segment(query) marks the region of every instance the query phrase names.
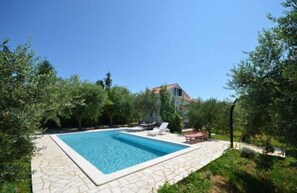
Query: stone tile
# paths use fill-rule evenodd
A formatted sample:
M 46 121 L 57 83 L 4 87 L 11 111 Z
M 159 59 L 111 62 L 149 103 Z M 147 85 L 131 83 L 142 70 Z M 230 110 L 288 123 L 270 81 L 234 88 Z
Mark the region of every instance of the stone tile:
M 118 182 L 122 185 L 124 185 L 130 182 L 124 177 L 125 178 L 122 178 L 118 179 Z
M 136 185 L 136 186 L 140 187 L 140 188 L 148 183 L 149 182 L 143 181 L 139 181 L 135 183 Z
M 62 192 L 64 193 L 80 193 L 79 189 L 75 188 L 73 189 L 69 189 Z
M 103 190 L 99 191 L 97 188 L 93 188 L 90 190 L 86 192 L 91 193 L 96 193 L 100 192 L 101 193 L 101 192 L 106 193 L 110 193 L 112 192 L 108 189 Z
M 111 192 L 114 193 L 121 193 L 121 189 L 119 187 L 115 187 L 111 189 Z
M 48 193 L 52 192 L 48 189 L 44 189 L 39 191 L 34 191 L 34 193 Z
M 87 184 L 87 186 L 91 189 L 95 187 L 95 184 L 91 183 Z
M 43 185 L 43 189 L 48 189 L 50 185 L 50 182 L 45 182 Z
M 153 191 L 151 190 L 142 188 L 138 190 L 137 193 L 148 193 Z
M 43 188 L 44 184 L 42 183 L 38 184 L 34 184 L 33 191 L 38 191 L 43 190 Z
M 80 192 L 85 192 L 89 190 L 88 186 L 84 185 L 82 186 L 80 186 L 79 189 Z
M 114 188 L 112 187 L 116 187 L 120 185 L 120 183 L 116 180 L 113 181 L 107 184 L 111 185 L 110 186 L 110 187 Z
M 33 158 L 31 163 L 32 171 L 36 171 L 32 176 L 32 184 L 34 192 L 130 192 L 138 192 L 142 193 L 151 192 L 157 192 L 159 186 L 163 185 L 166 180 L 170 182 L 176 182 L 187 176 L 190 172 L 195 171 L 206 165 L 211 161 L 221 156 L 224 150 L 228 148 L 228 142 L 218 141 L 209 141 L 192 145 L 193 146 L 198 148 L 190 152 L 144 169 L 110 182 L 101 186 L 95 186 L 92 182 L 77 166 L 52 140 L 49 136 L 45 135 L 34 142 L 39 146 L 47 146 L 47 148 L 40 150 Z M 185 141 L 184 137 L 170 134 L 160 136 L 156 136 L 156 138 L 180 142 L 184 142 Z M 147 135 L 147 132 L 138 132 L 137 135 Z
M 104 184 L 106 185 L 99 186 L 96 188 L 100 191 L 108 188 L 109 190 L 110 188 L 108 184 Z

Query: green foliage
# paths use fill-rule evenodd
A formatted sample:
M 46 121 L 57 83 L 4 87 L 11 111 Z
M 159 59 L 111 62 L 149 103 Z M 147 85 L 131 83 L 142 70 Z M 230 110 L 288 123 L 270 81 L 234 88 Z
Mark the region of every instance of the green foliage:
M 297 162 L 296 157 L 290 157 L 293 155 L 287 154 L 286 160 L 261 154 L 262 164 L 270 163 L 269 169 L 259 168 L 258 165 L 258 157 L 255 159 L 251 158 L 247 159 L 240 156 L 240 152 L 236 150 L 232 150 L 224 153 L 224 155 L 211 163 L 199 171 L 192 174 L 180 182 L 171 185 L 167 183 L 159 189 L 159 192 L 205 192 L 215 192 L 219 190 L 221 192 L 290 192 L 296 192 L 297 188 L 297 167 L 293 164 Z
M 120 122 L 124 123 L 128 123 L 134 120 L 133 115 L 134 114 L 133 107 L 134 96 L 132 94 L 127 88 L 118 86 L 114 86 L 107 90 L 106 91 L 108 95 L 108 99 L 104 106 L 104 111 L 107 115 L 109 118 L 110 122 L 110 126 L 112 126 L 114 122 L 114 119 Z
M 4 182 L 0 187 L 0 192 L 3 193 L 23 193 L 32 192 L 31 187 L 31 161 L 29 160 L 26 161 L 28 162 L 20 162 L 19 164 L 19 168 L 21 168 L 24 175 L 22 178 L 12 181 L 4 181 Z
M 41 128 L 50 120 L 54 121 L 60 127 L 60 117 L 68 115 L 65 109 L 71 107 L 71 98 L 68 87 L 67 82 L 56 76 L 56 71 L 48 61 L 44 60 L 37 64 L 34 70 L 34 75 L 35 73 L 34 80 L 39 83 L 34 86 L 39 88 L 37 92 L 34 93 L 33 97 L 39 101 L 40 108 L 44 109 L 41 119 Z
M 160 122 L 160 100 L 159 96 L 148 89 L 144 90 L 146 91 L 140 93 L 136 95 L 134 103 L 134 107 L 135 109 L 138 113 L 137 118 L 138 116 L 139 120 L 143 120 L 146 122 L 154 122 L 152 121 Z
M 264 154 L 259 154 L 258 156 L 257 154 L 256 160 L 256 164 L 258 169 L 261 170 L 269 170 L 271 169 L 273 165 L 273 161 L 272 157 Z
M 171 185 L 168 183 L 166 183 L 158 189 L 158 193 L 202 193 L 206 193 L 211 192 L 212 184 L 209 180 L 202 177 L 201 176 L 199 173 L 193 173 L 189 175 L 186 180 L 183 181 L 183 184 L 179 185 L 180 184 L 175 184 Z
M 96 84 L 102 87 L 102 89 L 105 89 L 105 85 L 103 80 L 100 80 L 96 81 Z
M 101 89 L 108 90 L 112 87 L 112 83 L 111 74 L 109 71 L 106 75 L 106 77 L 102 80 L 95 81 L 97 82 L 95 83 L 103 88 Z
M 175 132 L 181 133 L 181 127 L 182 129 L 181 122 L 182 120 L 180 115 L 175 105 L 175 100 L 166 89 L 165 87 L 161 87 L 160 94 L 160 100 L 161 104 L 160 109 L 160 115 L 162 119 L 162 121 L 166 122 L 170 122 L 169 123 L 170 132 L 174 133 Z
M 23 163 L 30 162 L 34 147 L 31 141 L 31 137 L 34 132 L 39 129 L 40 123 L 44 120 L 49 119 L 50 115 L 48 112 L 52 110 L 57 111 L 55 105 L 57 101 L 53 97 L 52 91 L 55 89 L 55 74 L 53 68 L 44 63 L 39 64 L 28 44 L 24 45 L 19 45 L 14 51 L 10 51 L 8 47 L 8 40 L 5 40 L 0 46 L 0 113 L 0 180 L 0 188 L 4 184 L 13 184 L 18 181 L 27 177 L 27 173 Z
M 78 122 L 78 129 L 81 129 L 82 125 L 82 120 L 90 121 L 91 120 L 97 120 L 99 116 L 102 112 L 103 107 L 105 103 L 106 98 L 106 94 L 104 92 L 101 87 L 99 87 L 95 84 L 86 81 L 82 82 L 80 81 L 78 76 L 72 76 L 68 82 L 68 89 L 70 90 L 71 102 L 71 106 L 69 110 L 69 113 L 75 117 Z
M 228 132 L 229 124 L 229 113 L 230 103 L 229 103 L 225 101 L 218 101 L 212 98 L 205 101 L 203 101 L 200 99 L 191 103 L 188 107 L 189 108 L 189 112 L 188 114 L 190 125 L 194 127 L 196 129 L 194 130 L 199 130 L 206 129 L 209 133 L 209 137 L 210 137 L 213 130 L 217 132 L 224 133 Z
M 265 140 L 265 141 L 261 143 L 264 145 L 264 152 L 265 154 L 269 153 L 273 153 L 274 152 L 274 148 L 272 144 L 270 142 L 270 138 L 269 140 Z
M 105 101 L 103 111 L 103 115 L 101 116 L 101 120 L 108 116 L 109 122 L 109 126 L 112 127 L 114 123 L 114 122 L 119 123 L 129 123 L 135 121 L 137 117 L 137 112 L 134 111 L 133 106 L 134 100 L 134 96 L 128 89 L 124 87 L 116 86 L 112 87 L 112 83 L 111 74 L 112 73 L 108 72 L 103 80 L 98 80 L 96 85 L 100 85 L 104 90 L 107 96 L 107 100 Z
M 200 173 L 193 173 L 188 176 L 188 177 L 185 181 L 187 184 L 184 188 L 183 192 L 187 193 L 188 192 L 194 192 L 192 193 L 199 192 L 204 193 L 211 192 L 212 184 L 207 178 L 203 178 Z
M 199 130 L 203 128 L 203 122 L 202 109 L 202 105 L 203 101 L 199 99 L 198 100 L 191 103 L 188 107 L 189 111 L 188 113 L 189 121 L 190 125 L 194 127 L 196 129 L 194 130 Z
M 167 182 L 165 182 L 165 184 L 158 189 L 158 193 L 177 193 L 182 192 L 179 190 L 179 186 L 176 184 L 171 185 Z
M 230 134 L 228 133 L 217 133 L 211 137 L 214 139 L 221 140 L 230 141 Z M 233 138 L 235 142 L 238 142 L 240 139 L 242 132 L 238 130 L 234 130 L 233 134 Z
M 217 133 L 229 133 L 229 114 L 231 106 L 231 103 L 227 101 L 217 101 L 216 106 L 216 111 L 217 111 L 215 115 L 216 117 L 213 131 Z M 241 117 L 239 116 L 238 115 L 236 109 L 234 112 L 234 127 L 238 126 L 237 125 L 237 122 L 241 121 Z
M 241 157 L 250 158 L 254 158 L 256 154 L 257 153 L 253 150 L 249 148 L 245 147 L 244 147 L 240 149 L 240 155 Z
M 37 128 L 38 123 L 36 118 L 40 115 L 32 112 L 34 107 L 34 99 L 32 99 L 29 92 L 33 92 L 35 91 L 28 86 L 35 83 L 32 81 L 33 57 L 33 53 L 29 51 L 29 45 L 19 46 L 16 50 L 12 52 L 8 49 L 7 44 L 8 40 L 1 45 L 0 58 L 0 83 L 0 128 L 0 169 L 1 173 L 0 178 L 0 187 L 6 182 L 12 182 L 25 176 L 20 165 L 20 160 L 29 160 L 32 154 L 33 146 L 30 139 L 30 135 L 33 131 L 33 128 Z M 33 113 L 33 117 L 31 118 L 31 112 Z
M 112 84 L 111 74 L 109 71 L 106 75 L 106 78 L 104 78 L 104 86 L 106 90 L 107 88 L 107 90 L 111 88 Z
M 296 49 L 297 45 L 297 30 L 296 26 L 297 20 L 297 11 L 296 0 L 287 0 L 283 5 L 287 10 L 282 17 L 276 18 L 269 16 L 269 18 L 278 25 L 271 29 L 265 30 L 260 34 L 258 40 L 259 44 L 254 51 L 247 53 L 247 59 L 242 61 L 235 67 L 231 71 L 231 79 L 228 84 L 230 89 L 235 90 L 240 100 L 243 111 L 245 123 L 244 127 L 247 133 L 251 135 L 261 135 L 272 136 L 285 143 L 292 146 L 297 146 L 297 116 L 297 53 Z

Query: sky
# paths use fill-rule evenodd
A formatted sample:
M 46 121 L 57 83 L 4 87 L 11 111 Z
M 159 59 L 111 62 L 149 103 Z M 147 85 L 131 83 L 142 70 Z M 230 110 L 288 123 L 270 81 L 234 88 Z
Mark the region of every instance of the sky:
M 166 84 L 178 83 L 192 98 L 201 98 L 205 100 L 212 97 L 221 100 L 229 98 L 233 91 L 225 89 L 230 69 L 246 57 L 243 51 L 252 51 L 257 44 L 258 33 L 275 25 L 267 19 L 267 14 L 271 13 L 275 17 L 281 16 L 284 10 L 279 0 L 227 0 L 223 1 L 213 0 L 100 0 L 81 1 L 77 0 L 53 0 L 49 1 L 41 0 L 0 0 L 0 42 L 5 38 L 9 39 L 9 45 L 12 50 L 18 45 L 30 41 L 31 47 L 35 54 L 43 59 L 47 59 L 55 68 L 59 76 L 63 78 L 69 78 L 73 75 L 79 75 L 81 79 L 93 82 L 104 78 L 106 73 L 110 72 L 114 85 L 124 86 L 134 93 L 142 91 L 146 88 L 151 88 Z

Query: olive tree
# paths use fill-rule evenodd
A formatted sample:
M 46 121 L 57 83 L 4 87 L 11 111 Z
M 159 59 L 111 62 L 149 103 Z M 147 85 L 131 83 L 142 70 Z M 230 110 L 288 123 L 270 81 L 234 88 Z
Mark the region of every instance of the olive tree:
M 138 119 L 147 122 L 159 122 L 161 121 L 160 112 L 160 100 L 159 96 L 148 89 L 147 89 L 143 92 L 141 92 L 136 95 L 134 103 L 134 107 L 135 109 L 138 113 Z
M 205 101 L 203 101 L 200 99 L 191 103 L 189 106 L 189 113 L 188 113 L 190 125 L 191 125 L 197 130 L 199 130 L 204 129 L 208 131 L 209 137 L 210 139 L 212 130 L 218 125 L 218 121 L 220 116 L 219 113 L 219 109 L 218 102 L 216 99 L 212 98 Z
M 181 133 L 182 125 L 181 126 L 182 120 L 180 114 L 177 109 L 175 100 L 166 89 L 165 87 L 161 87 L 160 94 L 160 100 L 161 104 L 160 105 L 160 115 L 162 119 L 162 121 L 169 122 L 170 133 L 171 132 L 176 132 Z
M 278 18 L 274 18 L 269 15 L 269 18 L 278 25 L 274 28 L 265 30 L 259 34 L 258 44 L 254 50 L 247 53 L 247 58 L 241 62 L 231 70 L 231 79 L 228 83 L 229 88 L 235 91 L 237 96 L 240 100 L 241 105 L 244 111 L 245 127 L 246 133 L 253 135 L 257 134 L 260 135 L 264 134 L 269 137 L 274 137 L 288 145 L 297 146 L 297 116 L 297 48 L 297 30 L 296 26 L 297 20 L 297 4 L 296 0 L 288 0 L 282 4 L 287 10 L 284 15 Z
M 131 116 L 133 112 L 133 101 L 134 97 L 130 91 L 127 88 L 119 86 L 114 86 L 107 90 L 106 90 L 108 97 L 108 98 L 104 106 L 104 110 L 107 115 L 109 119 L 109 123 L 110 127 L 114 125 L 114 119 L 126 123 L 130 122 L 132 118 Z
M 32 96 L 39 100 L 38 104 L 41 105 L 43 111 L 40 123 L 42 128 L 49 120 L 54 121 L 58 127 L 60 124 L 60 117 L 68 115 L 65 110 L 71 107 L 71 98 L 67 83 L 67 81 L 57 77 L 55 70 L 48 60 L 44 60 L 39 62 L 34 69 L 34 74 L 35 74 L 34 78 L 37 83 L 34 87 L 38 87 L 41 89 L 35 89 L 36 91 Z
M 40 60 L 35 57 L 34 52 L 30 48 L 30 44 L 20 45 L 14 50 L 10 50 L 8 46 L 8 40 L 4 40 L 0 47 L 0 148 L 0 191 L 11 191 L 6 189 L 9 185 L 22 179 L 27 178 L 27 174 L 23 167 L 25 163 L 30 161 L 34 148 L 31 138 L 35 131 L 38 131 L 43 119 L 47 119 L 51 116 L 47 113 L 53 108 L 56 112 L 58 107 L 56 106 L 57 100 L 53 97 L 56 83 L 54 69 L 45 67 Z
M 76 118 L 78 125 L 78 130 L 82 129 L 82 121 L 84 120 L 89 121 L 87 120 L 92 120 L 96 121 L 101 113 L 107 97 L 102 88 L 97 86 L 96 84 L 85 81 L 80 81 L 78 76 L 72 76 L 69 80 L 69 85 L 71 100 L 70 114 Z

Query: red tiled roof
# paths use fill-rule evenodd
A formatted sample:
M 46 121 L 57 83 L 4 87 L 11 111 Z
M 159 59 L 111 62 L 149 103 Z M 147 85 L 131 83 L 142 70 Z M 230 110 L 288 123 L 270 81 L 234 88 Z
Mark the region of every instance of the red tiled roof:
M 173 83 L 175 84 L 166 85 L 162 85 L 167 88 L 165 89 L 168 90 L 175 87 L 179 87 L 179 88 L 181 87 L 177 84 L 179 83 Z M 162 86 L 158 87 L 152 88 L 152 91 L 155 93 L 159 93 L 161 89 Z
M 173 83 L 175 84 L 164 85 L 165 88 L 166 86 L 166 90 L 168 90 L 172 88 L 178 88 L 182 89 L 181 88 L 178 83 Z M 183 92 L 184 96 L 182 98 L 188 101 L 191 101 L 192 100 L 190 96 L 183 90 Z M 157 95 L 160 91 L 162 86 L 160 87 L 156 87 L 152 88 L 152 92 L 157 93 Z

